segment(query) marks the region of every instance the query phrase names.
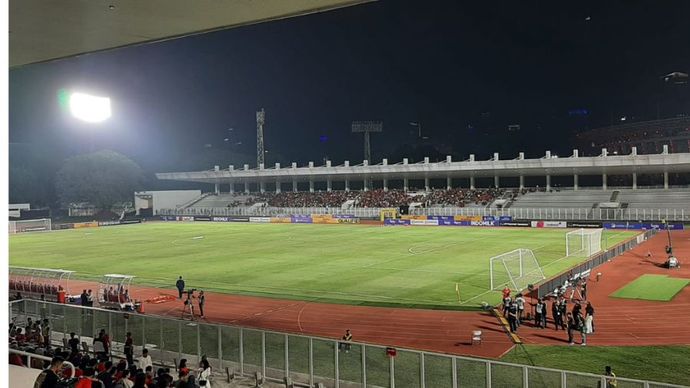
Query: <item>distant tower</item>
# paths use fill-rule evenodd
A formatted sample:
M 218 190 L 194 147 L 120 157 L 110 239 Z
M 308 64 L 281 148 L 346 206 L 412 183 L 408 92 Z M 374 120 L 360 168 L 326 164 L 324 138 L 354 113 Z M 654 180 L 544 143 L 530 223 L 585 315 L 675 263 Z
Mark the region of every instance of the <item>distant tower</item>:
M 263 108 L 261 110 L 256 112 L 257 134 L 257 142 L 256 140 L 257 148 L 257 167 L 264 163 L 264 143 L 263 128 L 265 121 L 265 112 Z
M 371 157 L 370 134 L 372 132 L 382 132 L 382 121 L 352 121 L 352 133 L 364 133 L 364 159 L 371 163 Z

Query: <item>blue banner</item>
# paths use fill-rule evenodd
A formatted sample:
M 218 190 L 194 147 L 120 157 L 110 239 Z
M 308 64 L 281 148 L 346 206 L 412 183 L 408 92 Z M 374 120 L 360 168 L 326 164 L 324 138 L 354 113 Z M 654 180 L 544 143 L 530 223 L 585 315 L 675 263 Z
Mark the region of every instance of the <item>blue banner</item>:
M 291 216 L 291 223 L 312 223 L 313 221 L 311 217 L 312 216 L 298 215 L 295 215 Z
M 513 220 L 512 216 L 508 215 L 503 215 L 499 217 L 499 221 L 502 222 L 511 222 Z
M 386 218 L 384 221 L 384 225 L 410 225 L 410 220 L 409 220 Z
M 487 215 L 483 216 L 482 220 L 486 222 L 492 222 L 497 221 L 497 220 L 495 216 L 494 216 Z

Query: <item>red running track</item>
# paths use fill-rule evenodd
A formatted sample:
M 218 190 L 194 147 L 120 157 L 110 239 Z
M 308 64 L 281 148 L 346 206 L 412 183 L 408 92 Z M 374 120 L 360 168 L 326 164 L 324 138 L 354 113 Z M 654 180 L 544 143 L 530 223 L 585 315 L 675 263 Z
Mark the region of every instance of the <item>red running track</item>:
M 344 334 L 345 329 L 351 329 L 355 340 L 380 345 L 431 351 L 459 355 L 468 355 L 491 358 L 498 358 L 514 346 L 494 316 L 483 312 L 463 312 L 415 309 L 369 307 L 321 303 L 235 295 L 207 292 L 204 322 L 225 324 L 338 339 Z M 179 318 L 182 313 L 182 301 L 176 301 L 157 304 L 145 303 L 145 313 Z M 174 285 L 175 279 L 171 279 L 171 290 L 134 286 L 130 292 L 135 298 L 145 300 L 164 294 L 178 296 Z M 97 284 L 83 281 L 71 281 L 71 292 L 78 294 L 85 287 L 97 290 Z M 471 345 L 471 333 L 475 330 L 483 331 L 482 344 Z
M 588 298 L 595 310 L 594 320 L 595 334 L 587 336 L 587 344 L 597 346 L 634 346 L 690 344 L 690 326 L 687 321 L 690 316 L 690 286 L 687 286 L 670 301 L 666 302 L 613 298 L 609 295 L 644 274 L 663 274 L 673 277 L 690 278 L 690 231 L 672 232 L 674 253 L 682 262 L 681 268 L 671 270 L 660 267 L 667 259 L 664 249 L 667 244 L 667 232 L 658 234 L 634 249 L 595 269 L 588 282 Z M 547 329 L 539 329 L 525 325 L 517 331 L 524 343 L 539 344 L 567 344 L 567 334 L 562 331 L 555 331 L 551 320 Z M 597 271 L 603 275 L 598 283 L 595 278 Z M 576 343 L 580 342 L 580 334 L 575 334 Z M 648 252 L 652 253 L 652 259 L 645 258 Z M 550 302 L 548 302 L 548 311 L 550 315 Z M 570 303 L 569 310 L 573 307 Z

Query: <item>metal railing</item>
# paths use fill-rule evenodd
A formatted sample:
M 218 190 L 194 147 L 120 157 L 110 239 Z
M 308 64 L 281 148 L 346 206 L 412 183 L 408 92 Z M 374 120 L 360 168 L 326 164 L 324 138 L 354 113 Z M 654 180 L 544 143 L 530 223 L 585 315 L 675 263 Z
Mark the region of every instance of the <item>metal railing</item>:
M 410 214 L 419 215 L 454 216 L 510 216 L 516 219 L 543 220 L 605 221 L 609 220 L 614 221 L 690 221 L 690 209 L 673 209 L 665 208 L 653 209 L 637 208 L 625 209 L 582 208 L 512 208 L 502 209 L 482 207 L 431 207 L 410 209 Z M 257 208 L 243 207 L 227 207 L 197 208 L 193 207 L 182 209 L 160 209 L 157 215 L 194 216 L 274 216 L 298 214 L 346 214 L 364 218 L 379 218 L 382 208 L 357 208 L 344 209 L 337 207 L 264 207 Z
M 17 316 L 19 321 L 26 316 L 48 318 L 52 328 L 52 342 L 61 342 L 66 333 L 75 332 L 83 341 L 104 328 L 110 334 L 115 352 L 121 352 L 126 332 L 132 332 L 137 355 L 143 344 L 156 360 L 169 363 L 184 357 L 191 363 L 205 355 L 216 372 L 228 369 L 243 376 L 250 376 L 259 371 L 269 381 L 283 381 L 287 377 L 297 384 L 314 387 L 318 382 L 327 387 L 462 387 L 541 387 L 606 386 L 606 376 L 523 365 L 422 351 L 397 348 L 395 357 L 391 357 L 385 346 L 356 342 L 344 343 L 332 339 L 231 326 L 190 321 L 28 300 L 10 304 L 10 318 Z M 681 387 L 677 385 L 623 378 L 618 377 L 618 387 Z
M 31 369 L 31 362 L 32 358 L 50 362 L 53 359 L 50 357 L 41 355 L 23 351 L 11 348 L 9 348 L 9 354 L 16 354 L 27 358 L 26 367 Z M 70 376 L 75 376 L 75 367 L 72 363 L 68 361 L 63 361 L 63 365 L 67 366 L 71 371 Z

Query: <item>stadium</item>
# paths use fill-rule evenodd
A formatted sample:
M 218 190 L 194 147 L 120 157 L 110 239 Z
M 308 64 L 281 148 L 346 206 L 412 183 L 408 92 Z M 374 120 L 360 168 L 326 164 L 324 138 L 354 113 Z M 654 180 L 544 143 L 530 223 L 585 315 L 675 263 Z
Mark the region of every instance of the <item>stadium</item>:
M 690 157 L 686 136 L 690 128 L 688 117 L 628 123 L 580 133 L 568 153 L 551 151 L 478 154 L 373 159 L 369 134 L 381 131 L 381 121 L 352 121 L 352 132 L 365 132 L 365 159 L 268 163 L 264 146 L 265 110 L 256 111 L 256 161 L 184 170 L 182 161 L 156 173 L 151 189 L 131 186 L 118 174 L 129 169 L 109 152 L 71 159 L 81 166 L 112 165 L 108 171 L 119 178 L 111 187 L 89 169 L 75 169 L 75 181 L 95 180 L 87 185 L 95 200 L 71 201 L 60 210 L 31 203 L 10 203 L 8 229 L 8 304 L 9 387 L 40 386 L 53 372 L 61 387 L 120 387 L 127 380 L 137 387 L 548 387 L 680 387 L 690 385 L 690 327 L 686 324 L 690 302 L 690 189 Z M 245 20 L 224 20 L 219 24 L 184 26 L 156 25 L 157 40 L 351 6 L 362 1 L 318 1 L 245 7 L 239 3 L 228 6 Z M 16 67 L 136 43 L 124 40 L 68 49 L 67 44 L 45 52 L 27 47 L 10 57 Z M 176 4 L 168 12 L 191 12 L 188 6 Z M 127 201 L 111 200 L 117 190 Z M 15 15 L 30 16 L 30 6 Z M 103 9 L 85 12 L 102 17 Z M 218 23 L 210 14 L 201 19 Z M 299 150 L 289 157 L 302 160 Z

